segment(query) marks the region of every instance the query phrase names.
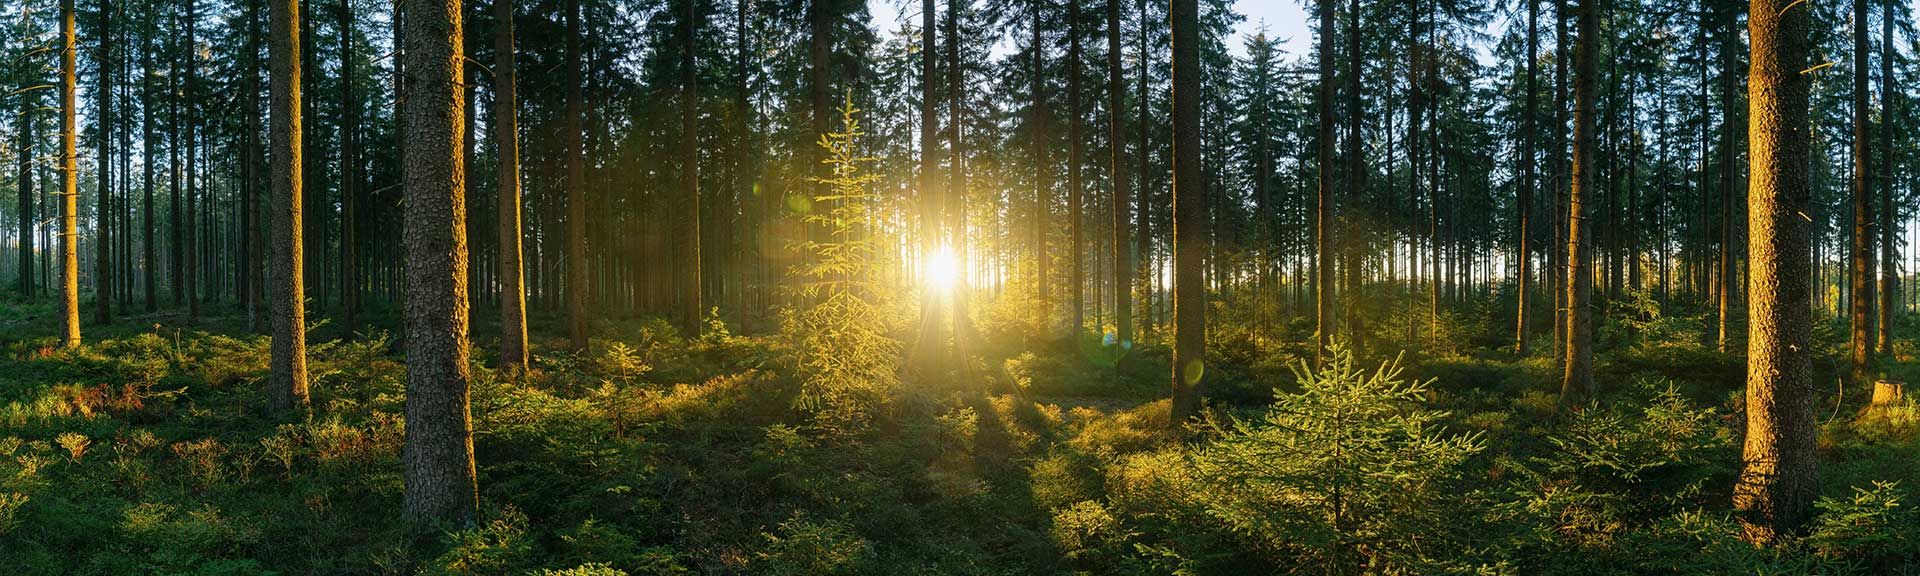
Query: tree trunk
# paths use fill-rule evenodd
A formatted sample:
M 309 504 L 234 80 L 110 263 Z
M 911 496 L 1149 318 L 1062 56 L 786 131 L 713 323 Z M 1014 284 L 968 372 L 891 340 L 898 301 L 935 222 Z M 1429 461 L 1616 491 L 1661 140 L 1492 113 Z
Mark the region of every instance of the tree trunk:
M 1201 265 L 1209 230 L 1199 162 L 1199 41 L 1197 0 L 1173 0 L 1171 4 L 1172 42 L 1172 114 L 1174 138 L 1174 177 L 1175 327 L 1176 334 L 1172 362 L 1172 418 L 1178 423 L 1198 415 L 1204 374 L 1205 288 Z
M 281 416 L 306 407 L 309 398 L 305 354 L 305 333 L 302 234 L 303 181 L 300 168 L 304 151 L 301 84 L 302 66 L 298 0 L 269 0 L 271 141 L 272 243 L 269 268 L 270 316 L 273 334 L 270 353 L 271 369 L 268 397 L 268 410 Z
M 1030 47 L 1032 51 L 1032 110 L 1034 117 L 1033 145 L 1036 159 L 1035 172 L 1033 246 L 1035 253 L 1035 280 L 1044 321 L 1051 322 L 1051 286 L 1047 237 L 1052 187 L 1051 176 L 1051 148 L 1049 124 L 1050 116 L 1047 97 L 1044 61 L 1045 47 L 1042 36 L 1044 14 L 1049 4 L 1047 0 L 1032 0 L 1032 39 Z
M 1140 15 L 1140 30 L 1138 50 L 1140 61 L 1139 76 L 1137 80 L 1138 106 L 1138 125 L 1136 129 L 1136 147 L 1138 154 L 1139 209 L 1136 220 L 1136 254 L 1142 264 L 1143 275 L 1146 280 L 1144 288 L 1145 299 L 1143 303 L 1146 308 L 1141 316 L 1141 336 L 1145 338 L 1151 335 L 1154 325 L 1154 298 L 1153 281 L 1159 277 L 1152 265 L 1152 239 L 1151 216 L 1152 199 L 1148 191 L 1149 158 L 1150 94 L 1148 90 L 1148 75 L 1150 55 L 1148 43 L 1147 8 L 1146 0 L 1137 0 L 1136 7 Z
M 583 102 L 581 76 L 583 70 L 579 44 L 580 28 L 580 8 L 578 0 L 567 0 L 565 7 L 566 36 L 565 42 L 567 90 L 566 94 L 563 143 L 566 148 L 566 231 L 567 245 L 564 257 L 566 275 L 564 289 L 568 334 L 571 347 L 584 350 L 588 344 L 587 292 L 586 187 L 581 119 Z
M 1536 82 L 1538 35 L 1538 0 L 1527 0 L 1527 23 L 1525 85 L 1526 90 L 1522 137 L 1523 141 L 1520 153 L 1520 184 L 1518 194 L 1518 208 L 1516 289 L 1517 311 L 1515 349 L 1517 355 L 1524 357 L 1529 354 L 1528 345 L 1530 320 L 1531 240 L 1530 229 L 1535 175 L 1536 95 Z
M 99 116 L 96 121 L 98 185 L 95 221 L 95 323 L 108 324 L 112 321 L 111 302 L 113 291 L 111 206 L 112 188 L 113 81 L 112 74 L 114 59 L 113 29 L 111 0 L 102 0 L 99 6 L 100 28 L 101 37 L 97 63 L 99 82 L 96 94 Z
M 1584 402 L 1593 395 L 1591 292 L 1594 279 L 1591 270 L 1591 231 L 1587 229 L 1587 212 L 1585 204 L 1593 186 L 1594 149 L 1593 134 L 1595 127 L 1594 88 L 1597 77 L 1599 14 L 1598 0 L 1583 0 L 1578 13 L 1578 44 L 1574 57 L 1574 141 L 1567 241 L 1569 268 L 1567 279 L 1567 356 L 1564 366 L 1561 400 L 1562 405 L 1574 405 Z
M 198 240 L 200 236 L 196 223 L 199 188 L 196 127 L 197 121 L 197 16 L 195 0 L 186 0 L 185 70 L 184 135 L 185 184 L 184 247 L 185 267 L 184 271 L 185 297 L 188 308 L 188 325 L 197 324 L 200 310 L 199 286 L 199 266 L 202 254 Z
M 1749 96 L 1751 120 L 1750 149 L 1753 170 L 1749 208 L 1749 258 L 1751 262 L 1745 432 L 1741 476 L 1735 487 L 1734 503 L 1747 540 L 1768 544 L 1796 531 L 1809 517 L 1818 489 L 1815 472 L 1817 423 L 1813 414 L 1810 264 L 1808 257 L 1812 224 L 1801 217 L 1810 207 L 1808 138 L 1809 77 L 1802 72 L 1807 66 L 1810 6 L 1794 6 L 1794 0 L 1753 0 L 1749 20 L 1752 51 Z
M 468 301 L 467 286 L 463 146 L 464 122 L 462 14 L 458 4 L 428 0 L 406 0 L 403 49 L 407 98 L 403 106 L 407 128 L 404 139 L 412 150 L 404 167 L 406 182 L 405 210 L 407 375 L 404 463 L 404 514 L 423 533 L 434 527 L 471 525 L 477 504 L 469 394 Z
M 1319 79 L 1317 141 L 1318 146 L 1314 235 L 1316 260 L 1314 273 L 1315 283 L 1316 334 L 1315 359 L 1316 366 L 1323 366 L 1334 328 L 1333 301 L 1334 256 L 1330 228 L 1333 222 L 1331 188 L 1334 175 L 1334 118 L 1332 108 L 1335 92 L 1333 39 L 1335 0 L 1322 0 L 1319 4 L 1318 51 Z
M 1117 344 L 1124 354 L 1132 345 L 1132 272 L 1134 264 L 1130 234 L 1130 191 L 1125 168 L 1125 147 L 1123 133 L 1124 78 L 1121 62 L 1122 47 L 1120 37 L 1122 33 L 1119 0 L 1107 0 L 1106 10 L 1107 44 L 1108 140 L 1111 153 L 1110 174 L 1112 181 L 1112 278 Z
M 16 157 L 18 169 L 17 177 L 19 250 L 18 267 L 18 289 L 22 298 L 31 301 L 36 295 L 36 285 L 34 272 L 36 247 L 35 238 L 38 228 L 35 207 L 35 193 L 36 187 L 32 162 L 36 142 L 35 133 L 37 124 L 34 113 L 40 102 L 37 92 L 28 90 L 33 80 L 29 78 L 21 78 L 23 85 L 19 94 L 18 124 L 22 127 L 17 131 L 18 140 Z
M 698 0 L 681 0 L 684 4 L 680 61 L 680 87 L 682 187 L 686 196 L 684 201 L 689 212 L 683 217 L 686 271 L 685 288 L 687 301 L 683 310 L 682 332 L 689 336 L 699 336 L 704 318 L 701 239 L 702 219 L 698 150 L 699 122 L 698 72 L 696 68 L 697 34 L 702 23 Z
M 495 0 L 495 54 L 494 75 L 496 96 L 494 104 L 495 124 L 494 141 L 499 164 L 497 172 L 498 184 L 499 281 L 502 330 L 500 354 L 501 370 L 511 372 L 527 366 L 529 349 L 526 322 L 521 203 L 521 186 L 517 116 L 517 75 L 515 61 L 514 6 L 512 2 Z
M 341 234 L 339 255 L 341 295 L 345 327 L 349 333 L 358 331 L 361 284 L 361 274 L 357 248 L 357 237 L 360 176 L 359 141 L 360 135 L 360 106 L 355 93 L 355 83 L 352 3 L 348 0 L 340 0 L 338 7 L 339 47 L 341 54 L 340 102 L 342 107 L 340 189 L 341 217 L 340 228 Z
M 1891 86 L 1891 80 L 1894 76 L 1893 60 L 1896 53 L 1894 35 L 1894 23 L 1897 17 L 1894 4 L 1886 3 L 1882 17 L 1881 92 L 1881 128 L 1879 132 L 1882 173 L 1887 176 L 1880 178 L 1879 240 L 1882 259 L 1877 309 L 1876 336 L 1878 352 L 1885 355 L 1893 355 L 1892 324 L 1898 289 L 1898 256 L 1896 233 L 1898 215 L 1894 209 L 1894 196 L 1893 175 L 1898 174 L 1892 138 L 1894 123 L 1894 103 L 1899 94 Z
M 61 78 L 59 87 L 61 112 L 60 157 L 60 252 L 59 279 L 63 345 L 70 348 L 81 346 L 79 314 L 77 223 L 78 193 L 77 187 L 78 171 L 76 141 L 76 54 L 77 48 L 74 0 L 61 0 L 60 9 L 61 43 Z
M 1867 0 L 1854 0 L 1851 37 L 1853 44 L 1853 86 L 1852 103 L 1853 125 L 1851 191 L 1852 219 L 1850 282 L 1850 340 L 1852 383 L 1865 386 L 1872 381 L 1874 368 L 1874 291 L 1875 273 L 1873 197 L 1869 121 L 1869 67 L 1870 49 L 1867 38 Z
M 1359 209 L 1365 198 L 1368 173 L 1362 140 L 1365 136 L 1365 101 L 1362 96 L 1361 77 L 1365 72 L 1365 59 L 1362 46 L 1361 8 L 1358 0 L 1349 0 L 1346 99 L 1347 137 L 1345 151 L 1347 165 L 1346 176 L 1346 194 L 1344 212 L 1338 219 L 1341 239 L 1347 245 L 1342 249 L 1346 296 L 1343 300 L 1349 344 L 1357 354 L 1365 348 L 1364 314 L 1362 310 L 1364 283 L 1362 264 L 1367 247 L 1361 240 Z

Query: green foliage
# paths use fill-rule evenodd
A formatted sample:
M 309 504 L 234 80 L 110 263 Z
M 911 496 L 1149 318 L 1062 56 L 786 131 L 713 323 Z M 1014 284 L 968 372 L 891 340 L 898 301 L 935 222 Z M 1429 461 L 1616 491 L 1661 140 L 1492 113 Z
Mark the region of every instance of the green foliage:
M 755 556 L 753 562 L 754 572 L 771 576 L 822 576 L 861 573 L 874 559 L 875 552 L 871 543 L 854 533 L 851 525 L 841 520 L 816 520 L 801 513 L 779 524 L 777 531 L 763 534 L 765 545 Z
M 1826 557 L 1865 561 L 1888 567 L 1920 556 L 1920 514 L 1907 502 L 1908 496 L 1897 481 L 1875 481 L 1869 488 L 1854 487 L 1852 496 L 1845 498 L 1822 498 L 1816 503 L 1819 513 L 1805 541 L 1813 550 Z
M 1222 437 L 1193 455 L 1194 472 L 1203 486 L 1199 498 L 1207 513 L 1247 538 L 1250 545 L 1332 573 L 1356 573 L 1368 565 L 1396 570 L 1414 570 L 1435 545 L 1423 542 L 1449 521 L 1448 514 L 1466 460 L 1485 446 L 1476 435 L 1446 434 L 1440 423 L 1449 413 L 1422 407 L 1428 383 L 1400 379 L 1401 368 L 1393 361 L 1370 373 L 1356 368 L 1351 351 L 1336 345 L 1327 365 L 1319 370 L 1300 366 L 1298 393 L 1280 393 L 1262 417 L 1217 431 Z
M 879 259 L 876 198 L 865 188 L 879 177 L 861 171 L 860 165 L 873 161 L 856 153 L 859 138 L 864 135 L 850 97 L 841 109 L 842 131 L 822 135 L 819 144 L 827 153 L 833 176 L 816 180 L 830 189 L 814 198 L 813 206 L 828 206 L 825 211 L 806 213 L 802 220 L 825 230 L 827 239 L 801 242 L 798 249 L 812 256 L 791 272 L 800 281 L 795 295 L 806 303 L 800 311 L 785 315 L 782 329 L 795 343 L 794 364 L 803 384 L 794 404 L 816 414 L 819 424 L 828 429 L 849 430 L 861 428 L 896 387 L 901 345 L 891 335 L 886 305 L 875 276 Z

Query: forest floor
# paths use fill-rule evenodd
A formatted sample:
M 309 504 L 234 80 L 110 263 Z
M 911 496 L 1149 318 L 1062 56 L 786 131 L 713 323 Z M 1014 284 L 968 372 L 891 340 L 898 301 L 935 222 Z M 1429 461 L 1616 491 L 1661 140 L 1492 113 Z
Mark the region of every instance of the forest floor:
M 1458 325 L 1449 353 L 1405 356 L 1406 379 L 1433 384 L 1373 405 L 1364 386 L 1347 386 L 1346 405 L 1304 386 L 1291 367 L 1303 356 L 1298 322 L 1262 331 L 1223 321 L 1209 335 L 1209 423 L 1183 431 L 1168 421 L 1166 349 L 1150 343 L 1115 365 L 1059 345 L 1034 348 L 989 318 L 978 386 L 902 389 L 874 414 L 828 422 L 798 405 L 790 338 L 779 335 L 682 337 L 667 324 L 645 318 L 605 322 L 589 350 L 564 353 L 561 340 L 536 340 L 536 370 L 518 380 L 494 373 L 482 326 L 472 396 L 482 522 L 425 545 L 409 545 L 399 517 L 405 344 L 376 327 L 351 338 L 322 322 L 310 340 L 312 415 L 292 423 L 262 417 L 268 341 L 230 312 L 189 327 L 172 312 L 89 328 L 87 347 L 55 347 L 47 307 L 0 303 L 0 564 L 10 574 L 1247 574 L 1291 571 L 1508 574 L 1883 573 L 1920 568 L 1920 517 L 1910 492 L 1920 475 L 1920 411 L 1911 403 L 1866 416 L 1859 394 L 1821 396 L 1821 512 L 1804 539 L 1767 551 L 1742 544 L 1729 507 L 1739 451 L 1741 360 L 1702 343 L 1701 318 L 1603 334 L 1602 399 L 1580 411 L 1557 407 L 1558 368 L 1549 355 L 1515 359 L 1496 336 Z M 1316 444 L 1263 472 L 1219 473 L 1218 463 L 1278 423 L 1317 422 L 1406 462 L 1438 462 L 1427 469 L 1395 472 L 1393 462 L 1333 459 Z M 1301 406 L 1398 406 L 1366 417 L 1276 419 Z M 1401 347 L 1383 335 L 1357 363 L 1366 374 Z M 1354 490 L 1338 513 L 1326 514 L 1325 481 Z M 1825 326 L 1820 382 L 1835 383 L 1831 326 Z M 1904 340 L 1889 375 L 1915 374 L 1910 344 Z M 1408 413 L 1432 416 L 1422 427 L 1395 428 Z M 1265 408 L 1277 396 L 1327 400 Z

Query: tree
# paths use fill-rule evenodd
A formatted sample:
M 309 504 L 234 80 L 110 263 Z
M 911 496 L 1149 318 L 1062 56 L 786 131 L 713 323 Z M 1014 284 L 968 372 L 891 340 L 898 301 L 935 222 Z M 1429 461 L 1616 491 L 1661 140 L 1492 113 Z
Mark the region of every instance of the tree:
M 1584 401 L 1593 394 L 1592 355 L 1592 320 L 1590 306 L 1593 277 L 1591 270 L 1591 231 L 1587 226 L 1586 200 L 1594 185 L 1595 153 L 1593 139 L 1595 117 L 1594 84 L 1599 81 L 1597 69 L 1599 24 L 1599 0 L 1582 0 L 1577 18 L 1578 46 L 1574 55 L 1574 129 L 1567 234 L 1568 273 L 1567 280 L 1567 337 L 1561 397 L 1561 404 L 1568 405 Z
M 1752 132 L 1748 137 L 1752 169 L 1749 209 L 1749 327 L 1746 393 L 1746 426 L 1740 479 L 1735 486 L 1734 503 L 1747 540 L 1767 544 L 1791 533 L 1807 520 L 1819 489 L 1815 477 L 1817 423 L 1813 411 L 1812 353 L 1811 224 L 1802 217 L 1810 207 L 1809 177 L 1809 78 L 1803 73 L 1809 60 L 1807 43 L 1811 7 L 1789 0 L 1753 0 L 1749 20 L 1751 47 L 1749 98 Z
M 1518 193 L 1516 239 L 1518 243 L 1516 281 L 1517 318 L 1516 322 L 1515 353 L 1520 356 L 1527 356 L 1530 324 L 1530 290 L 1532 250 L 1530 245 L 1534 187 L 1536 182 L 1535 171 L 1536 104 L 1537 96 L 1536 80 L 1538 64 L 1538 0 L 1525 0 L 1527 8 L 1527 24 L 1525 78 L 1525 103 L 1522 133 L 1523 142 L 1520 154 L 1520 181 Z
M 199 198 L 197 115 L 198 95 L 197 13 L 195 0 L 186 0 L 185 16 L 187 32 L 184 39 L 185 85 L 184 111 L 185 169 L 185 197 L 183 258 L 184 262 L 184 298 L 188 307 L 188 323 L 193 324 L 198 322 L 200 312 L 199 283 L 201 252 L 198 240 L 199 232 L 196 222 Z
M 1084 207 L 1082 171 L 1083 159 L 1083 131 L 1082 91 L 1081 22 L 1080 1 L 1070 0 L 1068 4 L 1067 26 L 1068 46 L 1067 62 L 1068 74 L 1069 155 L 1068 160 L 1068 195 L 1072 262 L 1070 283 L 1071 289 L 1069 324 L 1069 338 L 1077 339 L 1084 329 L 1085 253 L 1084 249 L 1083 216 Z
M 1329 227 L 1333 224 L 1331 189 L 1334 173 L 1334 119 L 1332 109 L 1335 91 L 1333 35 L 1335 0 L 1322 0 L 1319 4 L 1318 52 L 1319 80 L 1317 140 L 1318 145 L 1314 233 L 1315 249 L 1314 292 L 1316 316 L 1315 366 L 1324 365 L 1326 351 L 1330 345 L 1334 328 L 1333 311 L 1333 291 L 1334 257 Z
M 1883 4 L 1881 55 L 1881 129 L 1879 133 L 1882 176 L 1880 180 L 1879 237 L 1882 260 L 1877 309 L 1876 333 L 1877 347 L 1880 354 L 1893 355 L 1893 311 L 1897 304 L 1899 255 L 1896 243 L 1896 220 L 1898 216 L 1893 207 L 1895 191 L 1893 183 L 1898 173 L 1892 136 L 1894 121 L 1894 103 L 1898 94 L 1892 87 L 1894 75 L 1893 62 L 1897 53 L 1894 42 L 1894 25 L 1897 10 L 1894 1 Z
M 702 295 L 701 202 L 699 162 L 699 124 L 698 71 L 696 67 L 697 35 L 702 24 L 699 0 L 681 0 L 682 6 L 679 73 L 680 90 L 682 187 L 686 196 L 683 202 L 689 211 L 682 219 L 686 266 L 685 291 L 686 304 L 682 311 L 681 331 L 690 336 L 699 336 L 705 317 Z
M 336 13 L 341 64 L 339 97 L 341 108 L 339 195 L 341 208 L 339 253 L 341 298 L 344 325 L 350 333 L 358 329 L 360 304 L 360 265 L 356 250 L 358 220 L 360 172 L 359 142 L 360 138 L 360 105 L 355 93 L 355 55 L 353 11 L 350 0 L 339 0 Z
M 1875 273 L 1873 197 L 1869 121 L 1869 58 L 1871 54 L 1867 38 L 1867 0 L 1854 0 L 1851 34 L 1853 46 L 1853 81 L 1852 108 L 1853 122 L 1851 192 L 1853 228 L 1851 243 L 1849 308 L 1851 317 L 1849 337 L 1853 383 L 1857 385 L 1868 385 L 1872 381 L 1875 348 L 1873 318 Z
M 1124 166 L 1125 159 L 1124 120 L 1124 76 L 1122 66 L 1120 0 L 1107 0 L 1106 8 L 1108 120 L 1108 143 L 1111 155 L 1110 163 L 1112 226 L 1112 264 L 1117 342 L 1124 352 L 1132 343 L 1132 289 L 1133 249 L 1129 229 L 1131 225 L 1129 211 L 1131 203 L 1129 185 Z
M 272 164 L 271 168 L 272 212 L 272 244 L 269 258 L 270 322 L 272 326 L 268 410 L 281 416 L 308 405 L 308 387 L 306 367 L 302 229 L 303 183 L 301 167 L 303 148 L 301 31 L 298 0 L 269 0 L 269 49 Z
M 76 142 L 75 62 L 77 49 L 74 0 L 60 0 L 61 58 L 60 101 L 61 110 L 60 159 L 60 249 L 60 297 L 63 345 L 71 348 L 81 346 L 81 333 L 79 321 L 77 203 L 78 199 L 77 181 L 78 173 Z
M 586 308 L 588 278 L 586 226 L 587 210 L 585 192 L 586 182 L 581 120 L 583 102 L 581 76 L 584 69 L 581 62 L 579 0 L 567 0 L 565 4 L 567 91 L 563 125 L 566 150 L 566 169 L 565 196 L 567 217 L 566 230 L 566 314 L 569 340 L 572 347 L 583 350 L 588 344 L 588 323 Z
M 502 325 L 500 356 L 501 369 L 510 372 L 527 366 L 529 348 L 526 322 L 518 126 L 517 121 L 517 77 L 515 60 L 514 5 L 513 0 L 493 0 L 495 12 L 495 99 L 493 103 L 498 186 L 496 202 L 498 210 L 498 276 Z
M 111 0 L 102 0 L 99 7 L 100 27 L 100 42 L 97 64 L 99 82 L 96 94 L 99 116 L 96 122 L 98 185 L 95 219 L 95 322 L 107 325 L 112 320 L 111 303 L 113 289 L 111 228 L 110 224 L 112 188 L 113 79 L 112 74 L 114 68 L 112 6 Z
M 18 89 L 17 151 L 17 178 L 18 212 L 16 216 L 18 224 L 19 253 L 18 266 L 18 289 L 22 298 L 31 300 L 35 297 L 34 264 L 36 225 L 34 193 L 36 188 L 32 161 L 37 121 L 34 113 L 40 103 L 37 91 L 33 89 L 31 77 L 23 75 L 19 82 L 23 85 Z
M 467 263 L 464 147 L 463 30 L 461 4 L 426 0 L 406 0 L 403 32 L 406 99 L 402 107 L 406 117 L 405 212 L 407 374 L 404 463 L 404 514 L 421 529 L 436 524 L 462 526 L 471 522 L 478 504 L 469 402 L 470 387 Z
M 1196 416 L 1200 407 L 1200 390 L 1204 381 L 1205 289 L 1202 261 L 1210 233 L 1199 160 L 1199 98 L 1200 94 L 1198 12 L 1197 0 L 1173 0 L 1171 7 L 1173 67 L 1173 133 L 1175 290 L 1174 295 L 1175 342 L 1172 360 L 1172 418 L 1177 422 Z

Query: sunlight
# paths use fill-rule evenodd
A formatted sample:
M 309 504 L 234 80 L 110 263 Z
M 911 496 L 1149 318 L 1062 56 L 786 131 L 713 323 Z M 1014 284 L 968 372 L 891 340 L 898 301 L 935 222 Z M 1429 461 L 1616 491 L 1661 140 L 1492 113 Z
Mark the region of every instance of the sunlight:
M 961 275 L 958 260 L 951 245 L 942 244 L 924 259 L 923 279 L 931 290 L 941 294 L 950 294 L 957 291 Z

